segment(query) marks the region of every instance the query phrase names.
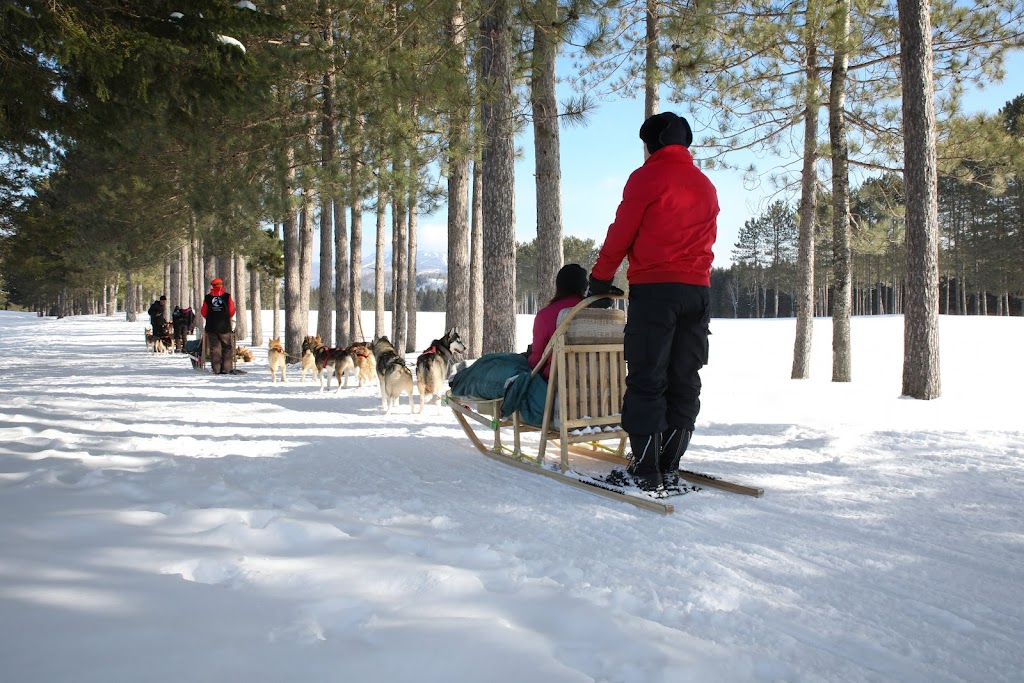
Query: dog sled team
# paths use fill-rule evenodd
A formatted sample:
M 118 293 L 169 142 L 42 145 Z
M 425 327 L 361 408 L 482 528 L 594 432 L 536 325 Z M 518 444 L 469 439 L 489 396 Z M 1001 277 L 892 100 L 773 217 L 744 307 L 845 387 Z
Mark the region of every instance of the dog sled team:
M 147 312 L 150 317 L 150 327 L 145 329 L 145 339 L 147 347 L 150 351 L 157 353 L 183 353 L 189 336 L 195 330 L 195 313 L 191 308 L 175 306 L 171 314 L 171 319 L 167 321 L 167 298 L 164 294 L 151 304 Z
M 370 342 L 358 342 L 346 347 L 326 347 L 320 337 L 308 336 L 303 341 L 300 362 L 300 381 L 304 381 L 307 373 L 319 381 L 321 391 L 330 390 L 332 377 L 337 385 L 335 392 L 348 387 L 350 377 L 354 377 L 360 388 L 369 384 L 375 379 L 380 389 L 382 409 L 387 413 L 398 403 L 403 395 L 409 396 L 410 412 L 414 412 L 414 372 L 385 335 Z M 415 373 L 419 388 L 420 413 L 425 409 L 427 400 L 431 398 L 438 409 L 446 381 L 467 348 L 456 330 L 450 329 L 440 338 L 432 341 L 428 349 L 418 356 L 415 365 Z M 268 363 L 272 382 L 287 381 L 288 358 L 280 339 L 273 339 L 268 345 Z

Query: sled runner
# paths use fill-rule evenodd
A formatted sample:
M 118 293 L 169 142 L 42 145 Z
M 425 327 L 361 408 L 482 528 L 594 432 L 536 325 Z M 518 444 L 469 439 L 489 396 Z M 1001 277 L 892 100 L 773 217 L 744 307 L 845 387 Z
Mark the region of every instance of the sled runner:
M 682 493 L 706 486 L 758 497 L 764 494 L 762 489 L 740 485 L 685 470 L 680 471 L 680 478 L 698 485 L 683 488 L 679 494 L 663 497 L 606 483 L 594 469 L 594 460 L 626 465 L 625 447 L 628 436 L 621 426 L 621 408 L 627 370 L 624 355 L 625 312 L 615 309 L 590 309 L 587 305 L 606 296 L 588 298 L 560 314 L 558 325 L 540 360 L 526 378 L 519 375 L 501 398 L 476 397 L 449 392 L 444 399 L 469 439 L 481 453 L 498 461 L 553 478 L 580 489 L 666 514 L 674 511 L 672 501 Z M 551 364 L 541 417 L 531 423 L 522 417 L 528 407 L 529 389 L 517 386 L 538 376 L 550 357 Z M 487 446 L 470 424 L 469 419 L 484 425 L 492 432 L 493 444 Z M 540 439 L 535 452 L 524 451 L 524 438 L 527 434 Z M 512 447 L 503 442 L 502 430 L 511 431 Z M 507 405 L 510 395 L 518 399 L 513 411 Z M 557 461 L 548 455 L 549 442 L 557 454 Z

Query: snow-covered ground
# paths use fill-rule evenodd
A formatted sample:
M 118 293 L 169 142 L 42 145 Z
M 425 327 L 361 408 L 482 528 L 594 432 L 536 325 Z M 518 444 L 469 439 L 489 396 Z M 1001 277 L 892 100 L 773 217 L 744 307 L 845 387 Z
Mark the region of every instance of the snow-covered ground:
M 704 370 L 703 410 L 686 466 L 765 488 L 761 500 L 707 490 L 682 497 L 668 518 L 486 460 L 469 445 L 446 409 L 411 416 L 406 403 L 384 416 L 375 387 L 320 394 L 315 382 L 270 384 L 264 347 L 242 377 L 193 372 L 186 358 L 145 353 L 143 324 L 96 316 L 61 319 L 0 311 L 0 682 L 21 683 L 414 681 L 418 683 L 858 681 L 1021 681 L 1024 672 L 1024 403 L 1024 318 L 942 318 L 943 397 L 928 403 L 900 398 L 902 318 L 854 318 L 853 383 L 831 384 L 830 320 L 815 322 L 813 380 L 790 381 L 793 320 L 713 321 L 711 364 Z M 443 332 L 443 314 L 421 314 L 419 349 Z M 525 348 L 531 319 L 521 318 L 520 347 Z

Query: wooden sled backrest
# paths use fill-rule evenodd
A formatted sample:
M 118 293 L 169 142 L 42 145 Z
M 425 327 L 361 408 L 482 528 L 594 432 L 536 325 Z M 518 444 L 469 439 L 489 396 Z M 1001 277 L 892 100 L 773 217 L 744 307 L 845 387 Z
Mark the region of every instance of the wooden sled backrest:
M 625 313 L 617 309 L 586 309 L 579 310 L 572 319 L 562 339 L 556 343 L 558 356 L 557 388 L 560 394 L 559 413 L 568 429 L 590 426 L 618 425 L 621 421 L 621 408 L 625 387 L 626 366 L 624 356 L 624 335 Z
M 591 297 L 572 308 L 561 311 L 557 328 L 535 372 L 543 366 L 549 354 L 552 358 L 546 410 L 553 410 L 557 400 L 559 422 L 568 429 L 617 425 L 621 422 L 620 412 L 625 388 L 626 366 L 624 355 L 624 335 L 625 313 L 617 309 L 592 309 L 585 306 L 600 297 Z

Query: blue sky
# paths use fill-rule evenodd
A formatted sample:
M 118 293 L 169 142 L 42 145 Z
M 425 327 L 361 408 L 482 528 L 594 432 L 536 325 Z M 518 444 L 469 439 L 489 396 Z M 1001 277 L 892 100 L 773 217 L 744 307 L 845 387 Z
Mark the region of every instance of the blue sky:
M 563 231 L 565 235 L 593 238 L 600 245 L 614 215 L 624 185 L 630 173 L 643 162 L 642 144 L 637 133 L 643 120 L 643 100 L 604 101 L 590 114 L 586 127 L 562 127 L 561 134 Z M 718 224 L 719 234 L 715 249 L 716 265 L 728 266 L 739 229 L 745 221 L 756 216 L 775 198 L 766 187 L 754 188 L 745 186 L 740 172 L 708 171 L 708 175 L 718 189 L 721 211 Z M 527 241 L 536 237 L 536 217 L 532 134 L 527 129 L 516 142 L 522 158 L 516 164 L 516 232 L 518 241 Z M 1024 54 L 1016 53 L 1007 60 L 1007 73 L 1012 75 L 1001 83 L 989 84 L 964 100 L 968 113 L 996 111 L 1017 95 L 1024 93 L 1024 85 L 1011 74 L 1024 72 Z M 446 251 L 446 214 L 443 206 L 438 212 L 420 218 L 418 241 L 420 251 Z M 695 142 L 691 150 L 699 160 L 702 131 L 685 107 L 670 104 L 663 99 L 661 108 L 686 116 L 694 124 Z M 757 158 L 748 154 L 740 165 L 754 161 L 761 170 L 787 161 L 799 165 L 799 159 Z

